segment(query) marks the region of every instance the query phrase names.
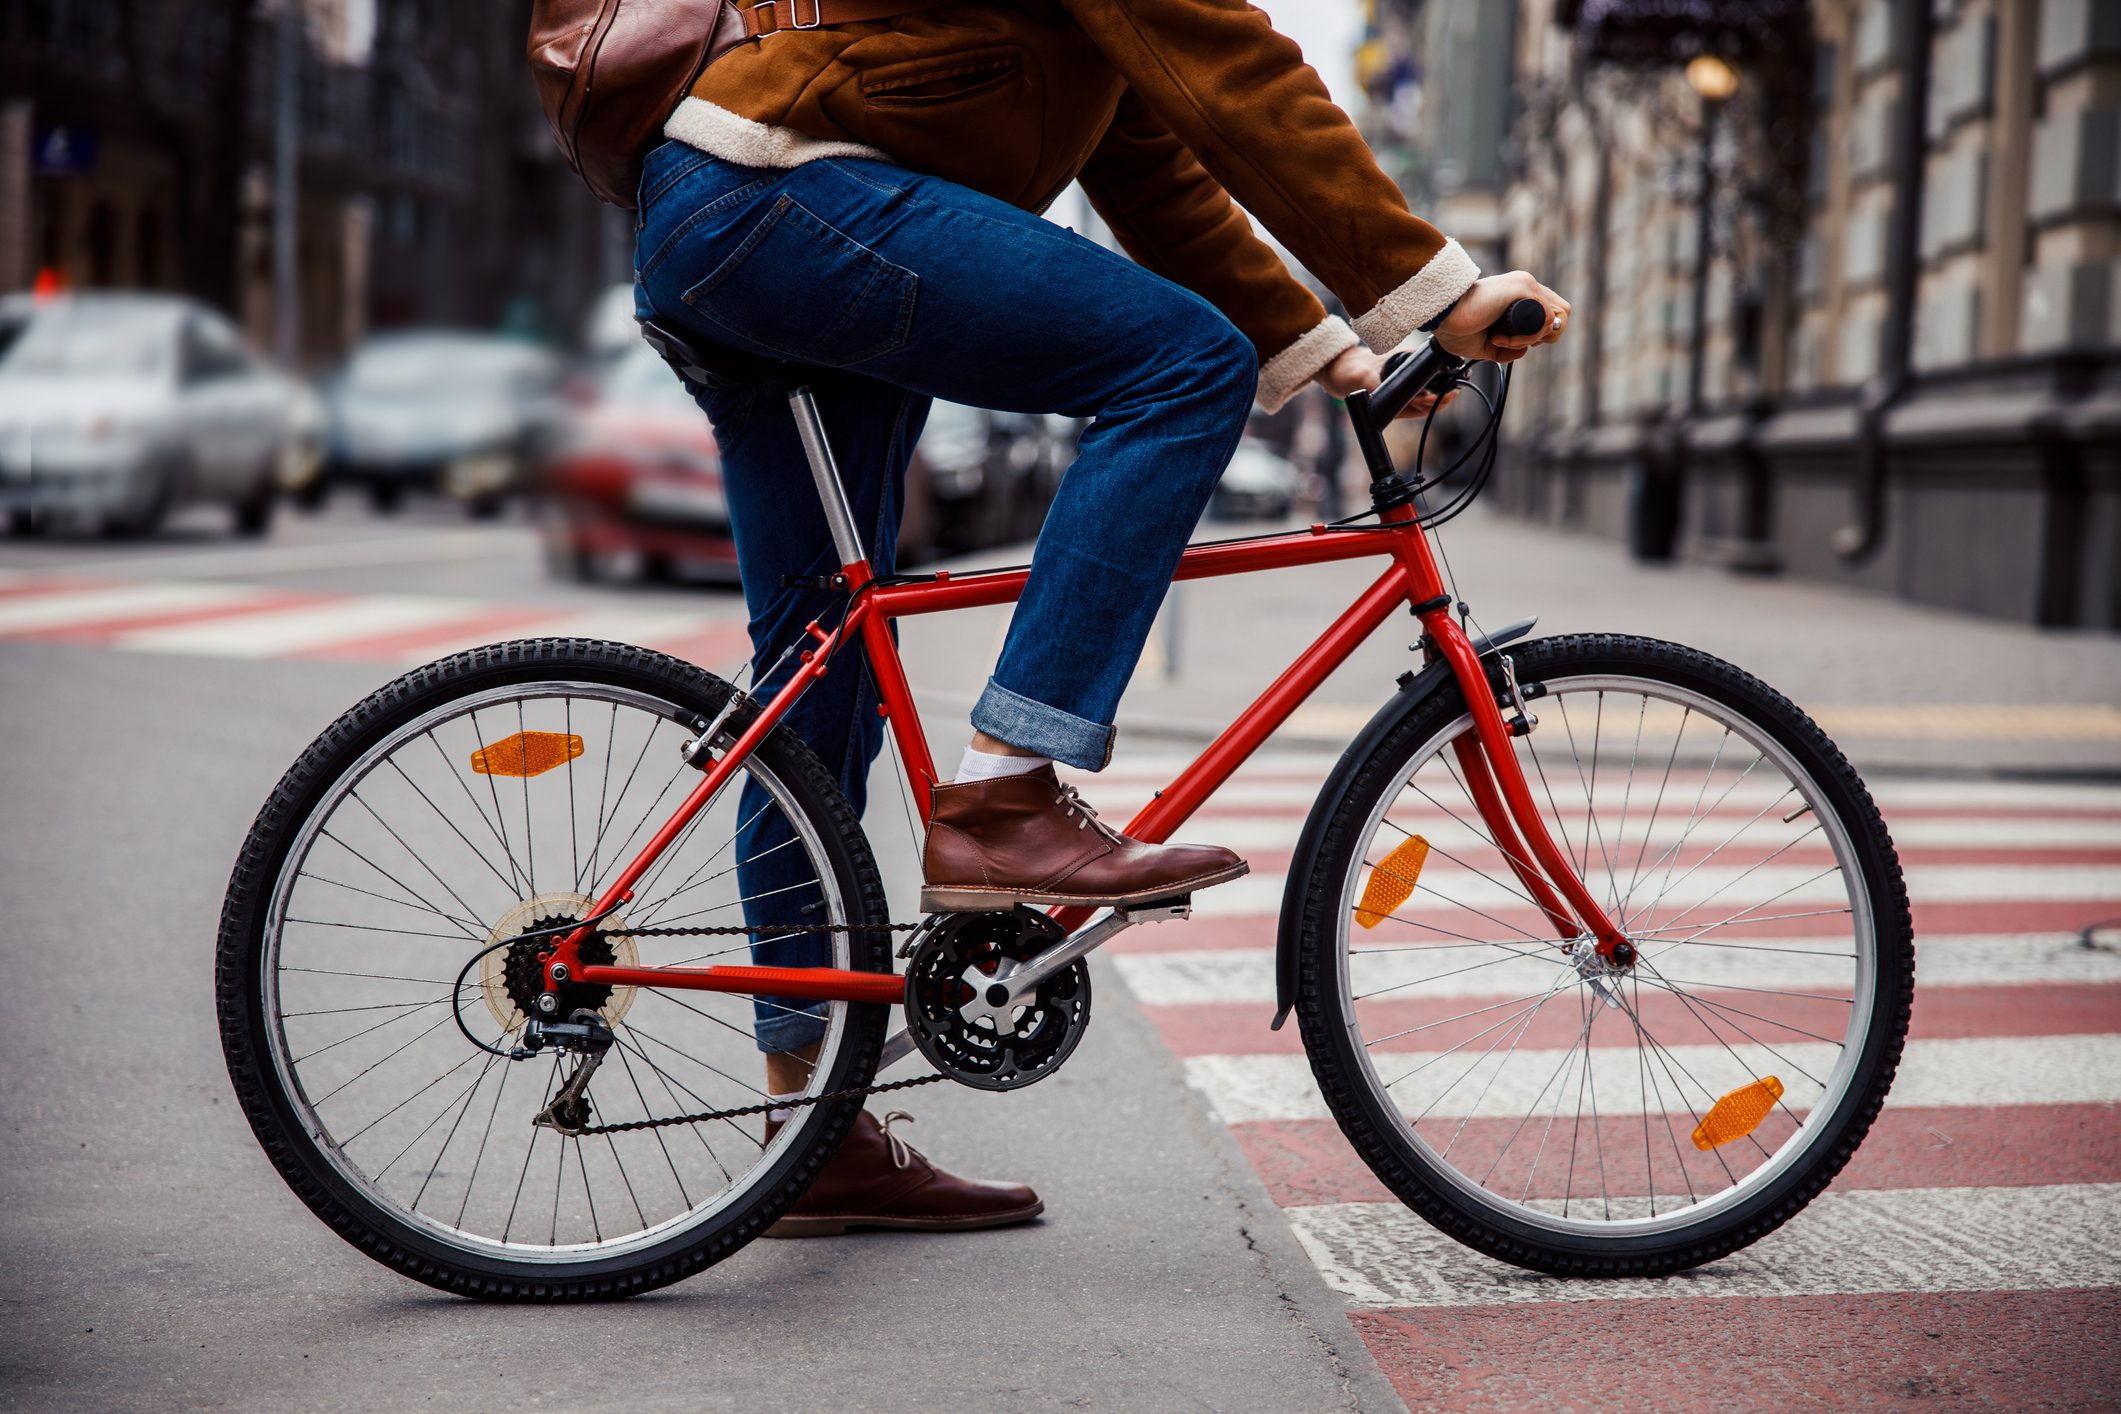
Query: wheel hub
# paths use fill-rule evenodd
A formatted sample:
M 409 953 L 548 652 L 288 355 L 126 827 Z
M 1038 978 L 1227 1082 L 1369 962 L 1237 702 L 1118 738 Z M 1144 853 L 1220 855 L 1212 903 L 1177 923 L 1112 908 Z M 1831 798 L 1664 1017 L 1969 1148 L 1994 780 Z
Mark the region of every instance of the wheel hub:
M 1627 949 L 1626 954 L 1610 960 L 1599 952 L 1597 940 L 1587 934 L 1578 938 L 1566 951 L 1579 977 L 1601 997 L 1609 1008 L 1621 1007 L 1618 979 L 1630 973 L 1635 953 L 1632 945 L 1624 942 L 1620 946 Z
M 545 959 L 559 935 L 520 936 L 557 925 L 576 922 L 590 913 L 594 901 L 578 893 L 547 893 L 519 903 L 502 916 L 488 935 L 489 946 L 515 938 L 511 945 L 488 954 L 480 964 L 480 990 L 490 1012 L 505 1031 L 511 1033 L 537 1012 L 537 999 L 545 990 Z M 568 981 L 555 988 L 559 1004 L 551 1016 L 570 1017 L 578 1008 L 597 1012 L 607 1024 L 616 1024 L 630 1007 L 638 990 L 633 987 L 613 987 Z M 632 937 L 611 937 L 601 928 L 582 943 L 578 953 L 583 964 L 633 966 L 639 961 Z M 615 915 L 605 921 L 604 928 L 623 931 L 627 923 Z

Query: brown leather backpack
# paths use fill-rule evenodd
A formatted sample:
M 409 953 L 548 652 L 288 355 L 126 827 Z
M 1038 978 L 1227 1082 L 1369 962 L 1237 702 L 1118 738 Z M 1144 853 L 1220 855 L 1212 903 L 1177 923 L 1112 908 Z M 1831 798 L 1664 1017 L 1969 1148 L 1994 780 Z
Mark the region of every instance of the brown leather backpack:
M 890 17 L 932 7 L 946 0 L 761 0 L 741 5 L 734 0 L 534 0 L 527 49 L 543 112 L 570 164 L 601 199 L 627 209 L 634 207 L 642 159 L 706 65 L 737 44 L 785 29 L 802 29 Z

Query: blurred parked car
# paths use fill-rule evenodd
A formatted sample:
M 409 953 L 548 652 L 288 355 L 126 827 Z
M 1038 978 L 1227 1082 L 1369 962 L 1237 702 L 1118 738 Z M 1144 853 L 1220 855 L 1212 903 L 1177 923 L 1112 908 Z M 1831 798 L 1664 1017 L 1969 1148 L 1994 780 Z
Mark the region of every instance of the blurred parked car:
M 986 410 L 939 401 L 933 404 L 909 474 L 908 511 L 926 501 L 925 538 L 907 541 L 903 559 L 909 563 L 925 555 L 961 554 L 1035 538 L 1073 453 L 1077 425 L 1068 419 Z
M 27 327 L 35 307 L 34 297 L 28 294 L 19 293 L 0 297 L 0 357 L 3 357 L 18 335 Z
M 599 377 L 628 353 L 642 345 L 640 326 L 637 322 L 634 291 L 631 282 L 609 286 L 597 298 L 584 318 L 581 331 L 581 364 L 577 374 L 592 380 Z
M 554 430 L 534 479 L 550 564 L 564 576 L 585 581 L 630 572 L 651 580 L 668 580 L 685 571 L 733 581 L 737 564 L 717 451 L 709 421 L 662 359 L 639 341 L 606 364 Z
M 1266 443 L 1249 437 L 1243 439 L 1211 496 L 1208 509 L 1209 518 L 1219 520 L 1279 519 L 1291 514 L 1303 479 L 1297 467 Z
M 151 534 L 174 508 L 196 501 L 230 506 L 238 532 L 254 536 L 268 529 L 282 471 L 315 457 L 319 417 L 314 399 L 301 384 L 255 358 L 226 318 L 196 301 L 160 295 L 88 293 L 38 302 L 0 360 L 0 496 L 11 530 L 21 534 L 41 524 L 67 523 L 123 534 Z
M 361 345 L 328 389 L 330 408 L 328 480 L 362 485 L 378 511 L 396 510 L 408 490 L 438 490 L 463 503 L 474 515 L 494 515 L 520 486 L 536 442 L 555 412 L 561 364 L 548 350 L 514 340 L 472 333 L 425 331 L 378 335 Z

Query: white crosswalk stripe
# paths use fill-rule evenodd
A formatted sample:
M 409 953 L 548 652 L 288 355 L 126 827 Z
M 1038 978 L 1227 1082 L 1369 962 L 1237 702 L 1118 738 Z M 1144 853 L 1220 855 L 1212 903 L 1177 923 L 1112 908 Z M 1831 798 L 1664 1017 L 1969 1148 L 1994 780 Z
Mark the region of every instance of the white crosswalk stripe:
M 734 668 L 744 658 L 744 622 L 734 605 L 703 611 L 659 607 L 497 604 L 440 596 L 385 594 L 316 594 L 206 581 L 72 582 L 0 574 L 0 640 L 33 636 L 41 640 L 89 642 L 122 651 L 244 659 L 348 654 L 386 662 L 416 662 L 506 638 L 564 635 L 646 645 L 714 643 L 720 669 Z
M 1923 985 L 2006 985 L 2016 983 L 2121 983 L 2121 951 L 2082 947 L 2073 935 L 1943 935 L 1918 942 L 1918 975 Z M 1268 946 L 1161 953 L 1121 953 L 1114 962 L 1136 996 L 1147 1004 L 1165 1006 L 1240 1003 L 1270 1007 L 1276 997 L 1271 925 L 1262 931 Z M 1777 982 L 1799 985 L 1830 977 L 1828 959 L 1807 957 L 1807 950 L 1849 946 L 1846 938 L 1805 937 L 1762 941 L 1759 946 L 1785 950 L 1787 957 L 1736 950 L 1690 949 L 1688 977 L 1741 986 Z M 1552 964 L 1530 958 L 1428 982 L 1417 990 L 1421 997 L 1514 995 L 1551 974 Z M 1357 973 L 1366 992 L 1418 977 L 1433 977 L 1435 969 L 1414 962 L 1395 973 L 1391 954 L 1363 958 Z
M 1911 895 L 1936 903 L 1976 900 L 2094 900 L 2114 897 L 2116 869 L 2108 865 L 1997 865 L 1983 866 L 1911 866 L 1904 869 Z M 1732 867 L 1714 865 L 1682 870 L 1664 899 L 1666 921 L 1675 916 L 1678 906 L 1735 897 L 1731 912 L 1765 899 L 1787 907 L 1842 906 L 1847 900 L 1847 887 L 1838 871 L 1819 863 Z M 1523 894 L 1514 882 L 1444 865 L 1424 869 L 1419 889 L 1449 904 L 1493 911 L 1520 902 Z M 1278 914 L 1286 880 L 1279 873 L 1256 873 L 1205 893 L 1195 900 L 1196 915 L 1207 917 Z M 1637 889 L 1646 899 L 1657 894 L 1651 883 Z M 1603 872 L 1594 869 L 1593 888 L 1603 887 Z M 1731 893 L 1742 877 L 1745 893 Z M 1446 906 L 1440 917 L 1447 921 L 1453 910 Z
M 122 635 L 116 645 L 133 651 L 243 658 L 272 658 L 356 638 L 427 627 L 462 616 L 465 606 L 452 601 L 420 597 L 372 595 L 330 604 L 301 606 L 244 615 L 236 619 L 148 629 Z
M 1480 1257 L 1397 1205 L 1370 1203 L 1311 1206 L 1289 1211 L 1295 1231 L 1328 1283 L 1360 1307 L 1426 1307 L 1697 1297 L 1779 1297 L 1815 1294 L 2059 1289 L 2121 1283 L 2121 1184 L 1964 1189 L 1914 1189 L 1828 1193 L 1759 1244 L 1705 1268 L 1654 1280 L 1583 1282 L 1518 1270 Z
M 234 585 L 186 582 L 108 585 L 61 592 L 0 599 L 0 636 L 71 629 L 87 631 L 103 624 L 154 615 L 220 611 L 234 605 L 271 602 L 277 597 L 269 591 Z
M 1888 1101 L 1889 1106 L 2121 1104 L 2121 1036 L 1910 1040 Z M 1199 1056 L 1186 1061 L 1187 1078 L 1227 1123 L 1330 1118 L 1304 1056 L 1298 1055 Z M 1471 1072 L 1470 1080 L 1446 1093 L 1428 1112 L 1437 1116 L 1521 1118 L 1540 1100 L 1541 1087 L 1560 1070 L 1565 1052 L 1523 1049 L 1487 1084 L 1494 1067 L 1452 1062 Z M 1680 1075 L 1716 1076 L 1730 1070 L 1729 1055 L 1715 1046 L 1662 1047 L 1665 1060 Z M 1808 1044 L 1777 1044 L 1783 1067 L 1823 1075 L 1833 1066 L 1834 1048 Z M 1386 1084 L 1439 1058 L 1420 1052 L 1393 1052 L 1378 1061 Z M 1602 1114 L 1642 1114 L 1638 1092 L 1617 1085 L 1600 1093 Z M 1636 1079 L 1636 1052 L 1629 1048 L 1607 1053 L 1614 1073 Z

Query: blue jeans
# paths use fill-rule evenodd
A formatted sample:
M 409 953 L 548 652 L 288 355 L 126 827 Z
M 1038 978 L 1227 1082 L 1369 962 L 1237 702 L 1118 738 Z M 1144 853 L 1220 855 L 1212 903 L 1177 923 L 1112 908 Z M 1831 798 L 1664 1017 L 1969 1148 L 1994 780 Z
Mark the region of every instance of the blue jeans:
M 1185 545 L 1244 429 L 1258 374 L 1252 344 L 1205 300 L 1069 230 L 949 182 L 863 159 L 826 159 L 785 171 L 744 168 L 671 141 L 649 154 L 641 184 L 636 252 L 637 302 L 643 314 L 735 349 L 805 364 L 869 554 L 881 574 L 892 571 L 905 470 L 933 397 L 998 410 L 1093 418 L 1048 515 L 1025 592 L 971 723 L 996 738 L 1089 770 L 1110 760 L 1114 715 Z M 832 620 L 837 595 L 781 585 L 782 576 L 831 574 L 839 566 L 784 397 L 748 389 L 693 389 L 716 429 L 758 672 L 764 673 L 811 619 Z M 858 811 L 884 730 L 869 677 L 851 657 L 808 692 L 787 720 L 833 770 Z M 817 899 L 802 851 L 761 788 L 748 784 L 740 808 L 740 879 L 748 924 L 816 921 Z M 764 1001 L 756 1030 L 763 1050 L 797 1049 L 822 1034 L 811 1009 Z M 759 942 L 753 953 L 766 965 L 820 965 L 830 958 L 822 937 Z

